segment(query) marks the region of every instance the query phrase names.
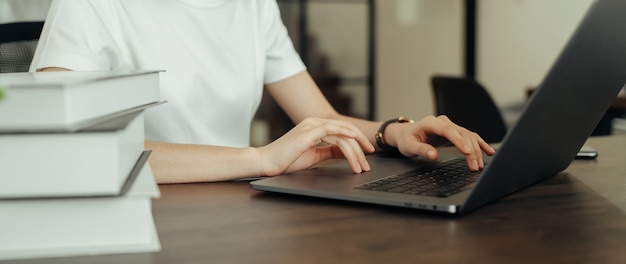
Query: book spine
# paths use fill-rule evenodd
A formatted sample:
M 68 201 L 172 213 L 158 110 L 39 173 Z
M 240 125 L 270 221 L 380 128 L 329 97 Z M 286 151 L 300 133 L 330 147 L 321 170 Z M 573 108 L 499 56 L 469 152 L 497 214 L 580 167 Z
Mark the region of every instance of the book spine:
M 148 163 L 141 163 L 137 177 L 130 188 L 129 192 L 124 195 L 113 197 L 89 197 L 30 199 L 12 199 L 0 200 L 0 218 L 3 222 L 0 226 L 0 260 L 103 254 L 158 251 L 160 246 L 151 211 L 151 199 L 159 197 L 159 191 Z
M 160 76 L 158 72 L 135 75 L 121 76 L 89 82 L 70 84 L 42 84 L 31 87 L 8 87 L 6 99 L 0 104 L 0 133 L 51 131 L 60 131 L 73 128 L 78 124 L 136 107 L 160 101 Z
M 72 133 L 27 134 L 0 134 L 0 182 L 0 198 L 21 198 L 65 196 L 104 195 L 113 195 L 119 192 L 122 185 L 144 148 L 144 117 L 142 112 L 133 119 L 123 128 L 111 131 L 80 132 Z

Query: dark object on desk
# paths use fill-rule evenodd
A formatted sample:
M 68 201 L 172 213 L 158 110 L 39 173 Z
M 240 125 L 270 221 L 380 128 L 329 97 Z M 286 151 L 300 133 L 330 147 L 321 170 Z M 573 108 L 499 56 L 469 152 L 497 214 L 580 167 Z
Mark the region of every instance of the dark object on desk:
M 422 163 L 417 159 L 387 158 L 374 155 L 369 157 L 372 171 L 353 175 L 346 163 L 293 173 L 252 182 L 253 189 L 269 191 L 413 208 L 457 214 L 467 213 L 478 208 L 552 176 L 568 167 L 612 102 L 626 82 L 626 43 L 621 25 L 626 24 L 626 0 L 598 0 L 593 3 L 589 11 L 538 89 L 529 101 L 516 125 L 505 135 L 499 150 L 478 177 L 478 181 L 466 184 L 445 186 L 445 191 L 435 190 L 436 196 L 427 196 L 431 190 L 415 194 L 406 192 L 405 187 L 380 190 L 366 190 L 358 187 L 389 179 L 415 169 Z M 597 56 L 596 50 L 600 50 L 612 56 Z M 434 189 L 442 186 L 425 181 Z M 458 188 L 460 192 L 455 194 L 448 190 Z
M 576 159 L 593 159 L 597 158 L 598 154 L 598 153 L 594 148 L 587 146 L 583 146 L 578 152 L 576 156 Z
M 37 46 L 38 40 L 42 30 L 44 22 L 42 21 L 35 22 L 20 22 L 0 24 L 0 73 L 19 72 L 28 72 L 31 63 Z
M 507 130 L 505 123 L 500 111 L 492 98 L 488 92 L 478 81 L 467 78 L 448 76 L 432 76 L 431 81 L 436 115 L 445 115 L 456 123 L 477 133 L 489 143 L 501 142 L 505 135 Z

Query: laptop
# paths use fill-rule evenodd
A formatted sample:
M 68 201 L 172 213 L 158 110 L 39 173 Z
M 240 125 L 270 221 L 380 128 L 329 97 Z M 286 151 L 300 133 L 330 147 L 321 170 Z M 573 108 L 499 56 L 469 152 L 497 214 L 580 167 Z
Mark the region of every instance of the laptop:
M 433 162 L 420 158 L 406 158 L 381 154 L 367 155 L 372 171 L 356 174 L 352 172 L 345 161 L 329 165 L 279 176 L 266 178 L 251 182 L 251 187 L 257 190 L 402 207 L 456 214 L 464 214 L 554 175 L 568 167 L 606 111 L 626 82 L 626 39 L 624 35 L 626 28 L 626 0 L 597 0 L 593 4 L 539 87 L 527 103 L 520 117 L 504 138 L 496 153 L 487 163 L 483 171 L 472 173 L 466 166 L 450 165 L 460 160 L 462 165 L 466 163 L 461 155 Z M 453 176 L 449 166 L 461 171 L 465 175 Z M 418 190 L 421 183 L 429 185 Z

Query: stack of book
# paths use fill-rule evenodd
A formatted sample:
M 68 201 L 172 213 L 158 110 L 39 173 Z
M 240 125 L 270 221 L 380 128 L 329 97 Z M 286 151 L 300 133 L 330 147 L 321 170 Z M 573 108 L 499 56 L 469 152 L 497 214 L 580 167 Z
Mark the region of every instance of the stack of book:
M 159 191 L 147 162 L 150 152 L 144 150 L 144 109 L 160 104 L 159 71 L 109 71 L 105 72 L 49 72 L 0 74 L 0 85 L 4 87 L 4 97 L 0 104 L 0 259 L 12 259 L 158 251 L 160 246 L 151 211 L 151 200 L 160 196 Z

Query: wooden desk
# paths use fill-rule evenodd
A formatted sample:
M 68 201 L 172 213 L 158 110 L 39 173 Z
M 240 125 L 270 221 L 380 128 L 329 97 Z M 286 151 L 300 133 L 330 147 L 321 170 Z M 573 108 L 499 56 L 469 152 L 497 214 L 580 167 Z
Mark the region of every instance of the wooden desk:
M 588 143 L 601 152 L 597 160 L 577 160 L 563 173 L 465 216 L 453 217 L 404 209 L 264 193 L 249 189 L 248 182 L 232 182 L 200 184 L 161 185 L 162 198 L 154 202 L 153 212 L 163 248 L 161 252 L 150 254 L 133 254 L 18 261 L 8 263 L 626 263 L 626 136 L 592 138 Z

